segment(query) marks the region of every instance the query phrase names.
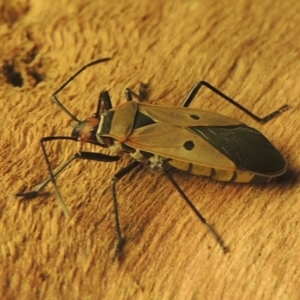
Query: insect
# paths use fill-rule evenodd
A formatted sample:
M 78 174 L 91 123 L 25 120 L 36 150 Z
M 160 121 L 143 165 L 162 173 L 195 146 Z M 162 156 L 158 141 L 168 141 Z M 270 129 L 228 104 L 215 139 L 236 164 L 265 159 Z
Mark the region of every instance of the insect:
M 234 119 L 218 114 L 188 107 L 202 86 L 206 87 L 240 109 L 252 118 L 261 123 L 265 123 L 289 108 L 287 104 L 263 118 L 258 117 L 238 103 L 205 81 L 197 82 L 186 97 L 181 107 L 173 107 L 159 106 L 133 101 L 133 97 L 141 100 L 140 95 L 127 88 L 125 92 L 127 101 L 119 106 L 113 107 L 108 91 L 104 90 L 100 92 L 97 109 L 92 116 L 82 121 L 78 120 L 58 99 L 57 94 L 63 90 L 69 83 L 85 69 L 96 64 L 108 61 L 111 58 L 104 58 L 92 62 L 84 66 L 53 93 L 52 100 L 72 119 L 77 123 L 74 128 L 70 137 L 62 136 L 52 136 L 44 137 L 39 141 L 48 167 L 50 178 L 36 186 L 32 191 L 16 194 L 26 198 L 37 196 L 48 183 L 52 182 L 59 201 L 66 215 L 70 215 L 54 178 L 69 165 L 74 159 L 83 159 L 104 162 L 115 162 L 120 160 L 122 154 L 127 153 L 135 159 L 112 177 L 112 196 L 115 219 L 117 240 L 116 255 L 121 251 L 125 240 L 122 233 L 119 217 L 116 188 L 117 182 L 128 173 L 142 164 L 147 163 L 163 172 L 175 187 L 186 202 L 216 240 L 224 251 L 228 250 L 221 238 L 207 222 L 177 183 L 169 171 L 169 166 L 197 175 L 202 175 L 219 181 L 238 182 L 267 182 L 285 173 L 287 169 L 287 162 L 271 143 L 258 131 Z M 102 147 L 109 148 L 115 155 L 108 155 L 101 153 L 79 151 L 55 171 L 52 170 L 44 144 L 54 140 L 69 140 L 89 143 Z

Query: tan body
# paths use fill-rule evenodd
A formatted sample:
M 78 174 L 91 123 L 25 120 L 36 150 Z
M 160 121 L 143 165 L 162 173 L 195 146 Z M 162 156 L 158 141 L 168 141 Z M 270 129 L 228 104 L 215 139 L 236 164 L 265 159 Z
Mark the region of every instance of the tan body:
M 152 166 L 159 166 L 165 161 L 175 168 L 189 172 L 193 174 L 206 176 L 216 180 L 239 182 L 266 182 L 286 172 L 287 164 L 281 155 L 263 135 L 257 131 L 234 119 L 219 114 L 183 107 L 171 107 L 157 106 L 129 101 L 102 114 L 96 137 L 100 144 L 105 143 L 112 151 L 117 153 L 128 152 L 134 159 L 139 160 L 149 159 Z M 262 153 L 267 160 L 272 154 L 274 163 L 278 164 L 270 171 L 269 165 L 265 173 L 247 168 L 242 167 L 235 162 L 222 151 L 211 144 L 209 138 L 203 132 L 198 130 L 201 126 L 206 130 L 215 127 L 229 131 L 233 128 L 241 130 L 243 136 L 237 137 L 233 133 L 234 144 L 238 142 L 239 137 L 251 144 L 256 142 L 247 140 L 247 135 L 251 133 L 260 139 L 260 144 L 257 145 L 258 152 L 253 154 L 253 160 Z M 238 153 L 241 149 L 233 149 L 235 156 L 243 156 L 244 152 Z

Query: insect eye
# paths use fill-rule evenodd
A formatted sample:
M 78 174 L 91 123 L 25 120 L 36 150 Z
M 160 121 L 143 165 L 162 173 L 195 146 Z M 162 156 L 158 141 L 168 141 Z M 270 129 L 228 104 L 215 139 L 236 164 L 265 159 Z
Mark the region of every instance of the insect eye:
M 74 124 L 73 130 L 71 134 L 71 136 L 76 138 L 79 139 L 83 134 L 86 123 L 87 122 L 84 121 L 80 122 L 76 124 Z
M 97 141 L 96 135 L 99 123 L 99 119 L 95 117 L 91 117 L 83 121 L 81 121 L 77 124 L 75 126 L 72 132 L 71 136 L 83 142 L 99 143 Z

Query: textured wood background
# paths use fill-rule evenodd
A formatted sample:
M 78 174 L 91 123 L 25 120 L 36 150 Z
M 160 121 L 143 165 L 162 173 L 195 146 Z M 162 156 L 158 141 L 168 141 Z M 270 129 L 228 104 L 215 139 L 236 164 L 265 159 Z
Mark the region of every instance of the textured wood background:
M 299 172 L 300 18 L 300 4 L 298 0 L 276 1 L 269 0 L 185 1 L 106 1 L 76 0 L 70 1 L 4 0 L 0 6 L 1 70 L 0 78 L 1 120 L 1 176 L 0 262 L 1 268 L 0 299 L 290 299 L 300 299 L 299 236 L 300 207 L 299 186 Z M 119 183 L 118 189 L 121 223 L 127 242 L 123 260 L 112 263 L 115 244 L 115 233 L 110 184 L 112 175 L 130 160 L 126 157 L 118 163 L 75 162 L 56 180 L 73 215 L 71 219 L 66 218 L 57 203 L 53 187 L 46 188 L 47 194 L 28 201 L 15 198 L 15 193 L 29 189 L 48 176 L 39 141 L 42 136 L 70 134 L 72 121 L 49 99 L 54 90 L 83 65 L 96 58 L 113 57 L 112 61 L 89 69 L 60 94 L 60 100 L 81 120 L 95 111 L 99 91 L 105 88 L 110 91 L 114 106 L 125 101 L 123 92 L 127 86 L 137 90 L 141 81 L 149 83 L 151 90 L 149 103 L 178 106 L 195 82 L 204 79 L 258 114 L 262 116 L 286 103 L 291 104 L 291 109 L 278 118 L 265 125 L 259 125 L 238 110 L 204 90 L 194 103 L 193 107 L 216 111 L 241 120 L 263 132 L 288 160 L 290 169 L 282 181 L 276 184 L 264 185 L 220 183 L 174 170 L 174 177 L 201 212 L 220 234 L 231 250 L 225 256 L 212 237 L 197 219 L 164 176 L 157 172 L 146 169 L 131 174 Z M 80 149 L 80 145 L 69 141 L 46 145 L 54 168 Z M 96 149 L 87 145 L 84 149 Z

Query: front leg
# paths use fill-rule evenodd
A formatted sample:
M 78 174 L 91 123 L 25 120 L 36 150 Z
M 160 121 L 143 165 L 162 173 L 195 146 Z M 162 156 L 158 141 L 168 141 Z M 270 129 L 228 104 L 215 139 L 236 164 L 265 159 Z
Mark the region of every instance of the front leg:
M 93 161 L 112 162 L 117 161 L 122 157 L 118 156 L 113 156 L 100 153 L 80 151 L 76 153 L 66 162 L 55 171 L 52 170 L 48 156 L 45 147 L 44 143 L 55 140 L 70 140 L 77 141 L 77 138 L 61 136 L 51 136 L 47 137 L 43 137 L 40 142 L 44 157 L 47 164 L 48 170 L 50 175 L 48 179 L 37 185 L 29 192 L 25 192 L 17 193 L 16 196 L 19 197 L 27 198 L 27 199 L 35 197 L 47 186 L 49 182 L 52 182 L 59 202 L 64 212 L 67 216 L 71 216 L 66 206 L 62 196 L 56 184 L 56 179 L 55 181 L 56 176 L 60 173 L 69 165 L 70 165 L 73 160 L 78 159 L 95 160 Z

